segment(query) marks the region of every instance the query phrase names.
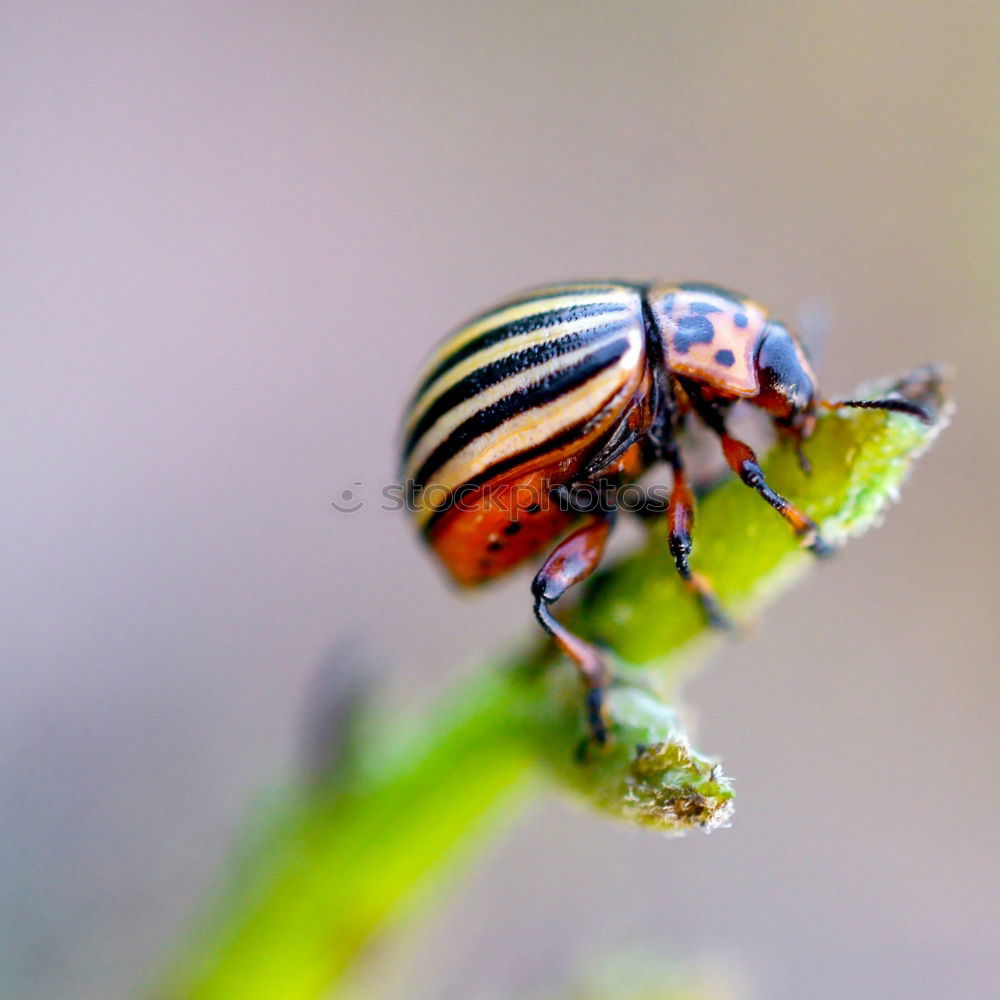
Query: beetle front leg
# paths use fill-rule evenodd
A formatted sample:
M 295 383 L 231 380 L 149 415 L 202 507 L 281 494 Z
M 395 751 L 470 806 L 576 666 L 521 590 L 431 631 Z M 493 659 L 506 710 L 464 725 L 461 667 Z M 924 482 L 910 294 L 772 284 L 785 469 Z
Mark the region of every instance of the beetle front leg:
M 720 406 L 705 399 L 696 386 L 685 383 L 685 388 L 696 412 L 720 440 L 726 462 L 745 484 L 754 489 L 789 523 L 797 537 L 801 538 L 812 552 L 818 556 L 828 556 L 833 550 L 820 535 L 817 525 L 805 514 L 772 489 L 767 482 L 753 449 L 745 443 L 731 436 L 726 429 L 724 412 Z
M 772 489 L 767 483 L 754 451 L 749 445 L 731 436 L 723 429 L 717 431 L 727 463 L 746 485 L 756 490 L 790 525 L 795 533 L 815 555 L 822 556 L 830 555 L 832 549 L 819 533 L 817 525 L 805 514 Z
M 538 621 L 575 664 L 587 689 L 586 703 L 588 722 L 593 739 L 600 745 L 607 743 L 607 721 L 604 703 L 604 692 L 611 680 L 610 671 L 595 648 L 571 632 L 552 615 L 549 606 L 559 599 L 569 588 L 587 578 L 600 563 L 614 519 L 614 511 L 608 511 L 596 516 L 561 542 L 548 558 L 533 581 L 534 611 Z

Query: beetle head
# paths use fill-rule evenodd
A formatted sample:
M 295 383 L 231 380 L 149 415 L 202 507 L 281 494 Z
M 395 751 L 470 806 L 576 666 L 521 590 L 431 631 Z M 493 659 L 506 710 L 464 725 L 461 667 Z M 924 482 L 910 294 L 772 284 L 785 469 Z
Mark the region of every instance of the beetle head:
M 758 346 L 755 361 L 759 383 L 759 390 L 753 402 L 771 416 L 780 433 L 791 438 L 798 444 L 811 435 L 816 425 L 816 380 L 801 344 L 783 324 L 773 321 L 767 323 Z
M 895 395 L 884 399 L 827 401 L 818 398 L 816 380 L 802 345 L 782 323 L 768 322 L 759 341 L 755 361 L 759 390 L 752 402 L 770 414 L 779 435 L 791 441 L 797 452 L 803 470 L 808 471 L 809 466 L 802 449 L 802 443 L 813 434 L 817 423 L 816 408 L 837 409 L 845 407 L 883 410 L 906 413 L 928 423 L 932 422 L 932 414 L 921 404 Z

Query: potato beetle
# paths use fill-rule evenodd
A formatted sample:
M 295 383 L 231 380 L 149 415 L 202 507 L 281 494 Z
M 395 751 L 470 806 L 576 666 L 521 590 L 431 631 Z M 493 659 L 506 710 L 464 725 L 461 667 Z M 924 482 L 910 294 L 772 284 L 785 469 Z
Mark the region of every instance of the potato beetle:
M 549 606 L 597 568 L 616 514 L 608 489 L 585 509 L 575 501 L 582 487 L 611 486 L 633 480 L 658 461 L 672 469 L 672 487 L 664 511 L 669 527 L 669 547 L 679 574 L 714 625 L 727 623 L 707 581 L 692 571 L 689 562 L 695 502 L 676 437 L 686 421 L 695 415 L 718 437 L 728 467 L 774 508 L 809 549 L 822 556 L 828 549 L 812 521 L 768 486 L 752 448 L 727 432 L 727 414 L 740 398 L 767 412 L 778 434 L 792 441 L 806 470 L 802 444 L 814 430 L 817 407 L 866 407 L 900 411 L 929 420 L 919 406 L 901 398 L 829 402 L 818 399 L 815 377 L 799 340 L 756 301 L 707 283 L 643 283 L 611 281 L 570 283 L 530 290 L 471 320 L 446 339 L 433 354 L 410 403 L 404 422 L 402 466 L 409 506 L 426 541 L 459 584 L 471 586 L 495 579 L 557 541 L 532 583 L 536 619 L 577 666 L 587 691 L 587 712 L 593 738 L 603 744 L 607 733 L 602 696 L 611 674 L 597 651 L 557 621 Z

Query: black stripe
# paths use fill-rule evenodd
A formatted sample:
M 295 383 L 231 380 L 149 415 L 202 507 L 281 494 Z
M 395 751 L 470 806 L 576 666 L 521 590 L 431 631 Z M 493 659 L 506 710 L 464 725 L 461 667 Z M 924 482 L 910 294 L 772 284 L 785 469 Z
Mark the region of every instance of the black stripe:
M 484 332 L 448 355 L 425 376 L 411 399 L 411 408 L 430 386 L 447 371 L 466 358 L 507 339 L 536 331 L 543 328 L 605 313 L 635 313 L 634 309 L 625 303 L 607 302 L 598 302 L 584 305 L 564 306 L 538 313 Z M 494 312 L 500 312 L 524 303 L 512 302 Z M 480 317 L 465 326 L 481 322 L 487 317 Z M 461 333 L 460 329 L 451 336 L 457 336 Z
M 554 437 L 515 454 L 497 463 L 463 483 L 460 488 L 467 486 L 478 488 L 497 477 L 548 452 L 556 452 L 583 434 L 593 417 L 589 415 L 583 419 L 567 428 Z M 454 506 L 457 490 L 450 492 L 446 501 L 435 509 L 422 530 L 425 536 L 429 534 L 438 520 Z M 414 497 L 412 491 L 408 495 L 408 503 L 414 505 Z M 598 447 L 598 442 L 594 443 L 594 450 Z
M 472 440 L 496 428 L 518 413 L 539 407 L 584 384 L 600 372 L 617 362 L 628 349 L 630 342 L 629 337 L 620 337 L 588 355 L 573 365 L 550 374 L 536 383 L 525 387 L 480 410 L 457 427 L 431 454 L 422 464 L 413 477 L 414 486 L 419 488 L 425 485 L 432 474 L 466 446 Z
M 598 326 L 551 339 L 504 356 L 470 373 L 437 397 L 422 415 L 408 436 L 404 448 L 404 459 L 409 457 L 418 441 L 437 420 L 452 408 L 520 371 L 532 368 L 618 332 L 633 322 L 632 317 L 617 317 Z

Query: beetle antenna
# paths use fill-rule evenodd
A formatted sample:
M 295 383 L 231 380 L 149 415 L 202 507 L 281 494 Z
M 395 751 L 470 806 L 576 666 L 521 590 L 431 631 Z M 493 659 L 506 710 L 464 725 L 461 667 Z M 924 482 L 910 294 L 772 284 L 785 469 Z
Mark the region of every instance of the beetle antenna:
M 934 420 L 930 412 L 924 407 L 916 403 L 900 398 L 884 398 L 873 400 L 857 400 L 823 401 L 822 405 L 829 409 L 837 409 L 845 407 L 868 409 L 879 409 L 890 411 L 906 413 L 915 417 L 928 424 L 932 424 Z

